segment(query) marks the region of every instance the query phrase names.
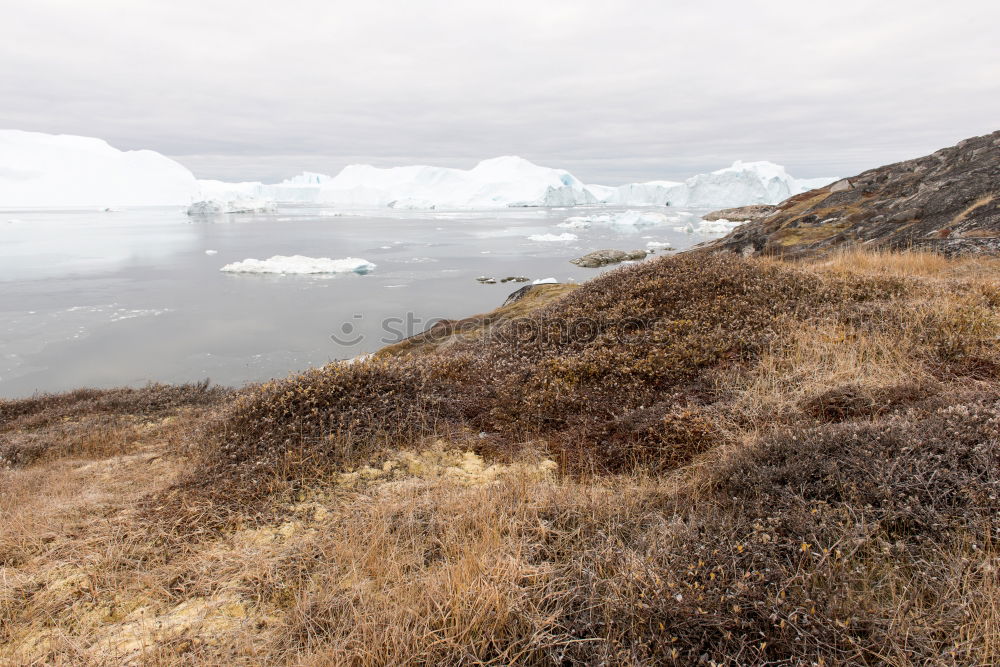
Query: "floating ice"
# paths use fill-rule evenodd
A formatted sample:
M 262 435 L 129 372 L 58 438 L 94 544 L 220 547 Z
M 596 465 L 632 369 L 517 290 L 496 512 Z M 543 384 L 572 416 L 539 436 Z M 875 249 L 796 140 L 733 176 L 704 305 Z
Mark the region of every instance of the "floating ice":
M 674 230 L 691 234 L 712 235 L 717 235 L 721 236 L 727 234 L 744 223 L 746 221 L 732 221 L 725 219 L 720 219 L 711 221 L 700 220 L 697 224 L 689 223 L 684 226 L 674 227 Z
M 212 216 L 223 214 L 239 214 L 273 212 L 278 209 L 274 201 L 251 198 L 245 198 L 226 201 L 218 200 L 208 200 L 196 202 L 188 208 L 187 215 L 194 217 Z
M 643 227 L 663 225 L 676 220 L 670 216 L 653 211 L 628 210 L 623 212 L 607 214 L 597 214 L 589 216 L 581 216 L 569 218 L 559 225 L 570 228 L 587 228 L 593 225 L 605 225 L 615 227 Z
M 550 277 L 542 279 L 537 279 L 532 282 L 533 285 L 550 284 L 558 284 L 559 281 L 553 277 Z
M 251 258 L 223 266 L 219 271 L 235 273 L 272 274 L 326 274 L 349 273 L 367 274 L 376 268 L 375 264 L 363 259 L 350 257 L 340 259 L 320 258 L 315 258 L 298 255 L 292 256 L 283 256 L 277 255 L 265 260 L 260 260 Z
M 209 249 L 205 250 L 205 255 L 214 255 L 218 254 L 218 251 L 213 249 Z
M 563 233 L 561 234 L 539 234 L 531 235 L 527 237 L 529 240 L 541 242 L 550 242 L 573 241 L 578 239 L 577 235 L 570 233 Z

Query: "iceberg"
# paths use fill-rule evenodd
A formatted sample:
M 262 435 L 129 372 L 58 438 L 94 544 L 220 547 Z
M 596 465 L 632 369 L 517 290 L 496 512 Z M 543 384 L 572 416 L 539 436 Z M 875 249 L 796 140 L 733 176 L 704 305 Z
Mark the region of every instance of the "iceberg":
M 298 175 L 276 184 L 267 184 L 257 181 L 237 182 L 233 183 L 207 179 L 197 180 L 200 200 L 209 200 L 226 201 L 244 199 L 257 199 L 291 203 L 315 203 L 319 201 L 319 192 L 322 184 L 332 179 L 327 175 L 310 172 L 304 172 Z
M 340 259 L 320 258 L 314 258 L 300 255 L 286 256 L 277 255 L 265 260 L 248 259 L 223 266 L 219 271 L 233 273 L 270 274 L 328 274 L 349 273 L 366 274 L 375 269 L 376 265 L 364 259 L 349 257 Z
M 516 156 L 505 156 L 482 161 L 470 170 L 427 166 L 380 168 L 368 165 L 353 165 L 346 167 L 336 176 L 318 183 L 318 202 L 345 207 L 367 207 L 475 209 L 492 209 L 513 207 L 568 206 L 597 203 L 597 199 L 580 181 L 565 170 L 542 167 Z
M 94 207 L 104 210 L 138 206 L 189 205 L 193 202 L 219 202 L 220 212 L 271 210 L 249 202 L 277 202 L 327 204 L 337 207 L 375 208 L 484 210 L 515 207 L 570 207 L 579 205 L 660 206 L 722 208 L 757 204 L 776 204 L 791 196 L 832 183 L 836 178 L 794 179 L 781 166 L 770 162 L 734 162 L 730 167 L 692 177 L 683 182 L 661 180 L 615 186 L 586 185 L 566 170 L 542 167 L 520 157 L 506 156 L 483 160 L 470 169 L 423 166 L 380 168 L 368 165 L 350 165 L 333 176 L 308 171 L 272 185 L 256 181 L 231 183 L 215 180 L 198 180 L 182 165 L 152 150 L 120 151 L 101 139 L 0 129 L 0 208 Z M 195 209 L 197 214 L 213 213 L 214 204 Z M 590 224 L 570 218 L 561 227 Z
M 836 178 L 794 179 L 779 165 L 769 162 L 735 162 L 732 166 L 709 173 L 696 175 L 683 182 L 660 180 L 616 186 L 585 184 L 566 170 L 543 167 L 517 156 L 504 156 L 481 161 L 469 170 L 418 165 L 383 168 L 359 164 L 347 166 L 335 176 L 306 172 L 276 184 L 256 182 L 229 183 L 207 180 L 198 181 L 201 200 L 225 200 L 255 198 L 281 202 L 326 204 L 341 208 L 391 208 L 403 210 L 485 210 L 515 207 L 546 207 L 561 208 L 582 205 L 604 204 L 622 206 L 664 206 L 721 208 L 759 203 L 778 203 L 790 196 L 834 182 Z M 572 217 L 561 225 L 571 228 Z
M 614 187 L 610 186 L 588 185 L 588 189 L 595 193 L 600 203 L 627 206 L 663 206 L 671 204 L 671 198 L 676 189 L 683 186 L 683 183 L 671 181 L 652 181 L 643 183 L 635 183 Z
M 736 161 L 730 167 L 691 177 L 682 183 L 669 181 L 653 181 L 645 183 L 636 183 L 615 187 L 587 185 L 591 192 L 600 193 L 599 199 L 601 203 L 630 206 L 651 205 L 699 208 L 722 208 L 758 204 L 776 204 L 792 196 L 834 182 L 837 178 L 794 179 L 782 166 L 766 161 L 748 162 Z
M 122 151 L 99 139 L 72 135 L 56 135 L 15 130 L 0 130 L 0 208 L 42 208 L 95 207 L 102 210 L 125 207 L 172 205 L 189 205 L 197 196 L 199 188 L 194 175 L 182 165 L 156 152 L 148 150 Z
M 193 217 L 199 217 L 212 216 L 224 214 L 273 212 L 278 209 L 274 201 L 249 198 L 226 201 L 215 200 L 197 201 L 187 209 L 187 215 Z

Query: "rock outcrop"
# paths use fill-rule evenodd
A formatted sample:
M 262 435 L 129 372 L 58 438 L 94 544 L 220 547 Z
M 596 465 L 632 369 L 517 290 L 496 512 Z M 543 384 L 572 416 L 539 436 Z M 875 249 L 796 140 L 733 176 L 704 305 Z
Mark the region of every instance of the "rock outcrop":
M 605 249 L 592 252 L 579 258 L 570 260 L 571 263 L 584 268 L 597 268 L 626 261 L 634 261 L 643 259 L 648 255 L 647 251 L 642 250 L 626 251 L 610 249 Z
M 790 198 L 780 204 L 768 215 L 738 228 L 724 238 L 705 244 L 702 249 L 730 251 L 746 255 L 763 253 L 795 257 L 821 254 L 837 247 L 851 245 L 890 249 L 927 248 L 950 254 L 1000 252 L 1000 130 L 988 135 L 971 138 L 927 156 L 881 167 Z

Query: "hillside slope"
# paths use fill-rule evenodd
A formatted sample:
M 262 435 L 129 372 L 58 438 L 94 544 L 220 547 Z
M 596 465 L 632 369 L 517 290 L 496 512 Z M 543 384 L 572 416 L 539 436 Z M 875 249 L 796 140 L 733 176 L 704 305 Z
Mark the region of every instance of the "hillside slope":
M 15 664 L 694 664 L 997 664 L 1000 660 L 1000 475 L 1000 280 L 1000 261 L 984 258 L 950 260 L 937 255 L 852 253 L 815 263 L 691 255 L 668 257 L 612 271 L 561 296 L 548 288 L 497 313 L 446 326 L 443 340 L 416 340 L 376 359 L 318 369 L 230 394 L 198 387 L 89 392 L 0 403 L 0 512 L 0 662 Z
M 788 199 L 774 208 L 768 216 L 739 227 L 723 239 L 706 244 L 708 248 L 745 254 L 774 254 L 789 257 L 821 254 L 839 246 L 858 245 L 875 248 L 927 248 L 947 253 L 1000 252 L 1000 130 L 988 135 L 971 138 L 927 156 L 880 167 Z

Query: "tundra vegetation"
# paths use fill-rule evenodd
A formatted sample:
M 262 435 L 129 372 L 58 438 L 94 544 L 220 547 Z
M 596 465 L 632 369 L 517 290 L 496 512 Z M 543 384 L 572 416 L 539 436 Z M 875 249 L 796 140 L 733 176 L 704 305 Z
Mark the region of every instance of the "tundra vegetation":
M 492 314 L 440 325 L 435 332 L 354 364 L 337 364 L 237 391 L 192 386 L 76 392 L 0 403 L 0 662 L 15 664 L 694 664 L 1000 664 L 1000 348 L 1000 261 L 982 256 L 950 259 L 931 253 L 846 250 L 800 263 L 732 255 L 685 254 L 623 267 L 575 289 L 542 285 Z

